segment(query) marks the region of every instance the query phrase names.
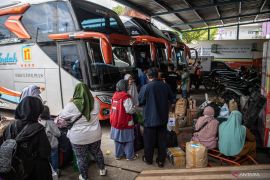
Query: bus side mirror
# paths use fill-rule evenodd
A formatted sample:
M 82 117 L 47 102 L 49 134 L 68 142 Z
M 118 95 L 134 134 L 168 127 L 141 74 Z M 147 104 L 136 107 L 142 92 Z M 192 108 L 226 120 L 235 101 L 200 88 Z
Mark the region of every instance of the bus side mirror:
M 106 39 L 102 38 L 100 40 L 101 46 L 101 50 L 106 64 L 112 64 L 113 60 L 113 56 L 112 47 L 111 45 Z
M 156 48 L 154 44 L 155 43 L 150 43 L 150 48 L 151 58 L 154 63 L 156 60 L 157 49 Z

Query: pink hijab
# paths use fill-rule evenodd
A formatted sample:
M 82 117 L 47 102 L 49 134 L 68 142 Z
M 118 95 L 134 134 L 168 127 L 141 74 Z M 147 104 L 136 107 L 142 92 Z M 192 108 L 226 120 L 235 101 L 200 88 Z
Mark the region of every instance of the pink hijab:
M 217 132 L 219 123 L 214 117 L 214 110 L 212 107 L 208 106 L 204 109 L 203 115 L 205 116 L 200 117 L 197 121 L 195 125 L 195 129 L 197 130 L 201 127 L 207 122 L 209 123 L 202 129 L 198 132 L 195 132 L 193 135 L 192 140 L 194 141 L 198 141 L 209 149 L 213 149 L 217 147 L 217 140 L 218 140 L 217 136 Z

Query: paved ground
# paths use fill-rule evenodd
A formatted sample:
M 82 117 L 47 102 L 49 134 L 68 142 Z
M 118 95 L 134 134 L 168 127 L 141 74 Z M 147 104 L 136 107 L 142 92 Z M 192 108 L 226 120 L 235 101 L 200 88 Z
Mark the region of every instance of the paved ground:
M 110 126 L 108 122 L 101 122 L 102 130 L 103 134 L 102 139 L 102 150 L 104 154 L 105 161 L 108 171 L 107 177 L 100 177 L 97 167 L 94 162 L 91 163 L 89 169 L 89 175 L 90 179 L 97 180 L 119 180 L 117 179 L 126 180 L 133 180 L 142 170 L 153 169 L 159 169 L 155 163 L 152 165 L 147 165 L 143 163 L 141 159 L 142 155 L 142 151 L 139 152 L 139 159 L 134 161 L 129 161 L 123 160 L 117 161 L 114 157 L 114 145 L 113 141 L 109 138 L 110 130 Z M 78 179 L 79 173 L 73 170 L 72 164 L 62 169 L 62 175 L 59 180 L 74 180 Z M 180 133 L 178 137 L 179 144 L 190 140 L 192 131 L 191 128 L 183 128 Z M 265 163 L 270 164 L 270 157 L 265 149 L 258 149 L 257 159 L 259 163 Z M 193 92 L 191 96 L 197 100 L 197 106 L 204 101 L 204 90 L 199 92 Z M 6 111 L 0 111 L 1 113 L 10 117 L 12 117 L 12 112 Z M 173 168 L 171 164 L 167 160 L 164 168 Z M 216 161 L 209 159 L 212 163 Z M 215 164 L 218 165 L 218 163 Z

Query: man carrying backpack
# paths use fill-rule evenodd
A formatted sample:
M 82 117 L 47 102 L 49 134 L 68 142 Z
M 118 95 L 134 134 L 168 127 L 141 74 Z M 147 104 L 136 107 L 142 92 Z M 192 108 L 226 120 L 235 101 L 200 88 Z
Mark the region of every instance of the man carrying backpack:
M 38 119 L 43 110 L 43 105 L 40 99 L 32 96 L 28 96 L 23 99 L 22 100 L 17 107 L 15 113 L 15 117 L 16 121 L 8 126 L 5 131 L 3 137 L 4 141 L 0 149 L 0 177 L 4 177 L 4 179 L 37 180 L 52 180 L 52 174 L 50 165 L 49 160 L 51 148 L 43 126 L 38 123 Z M 16 153 L 12 153 L 11 149 L 12 150 Z

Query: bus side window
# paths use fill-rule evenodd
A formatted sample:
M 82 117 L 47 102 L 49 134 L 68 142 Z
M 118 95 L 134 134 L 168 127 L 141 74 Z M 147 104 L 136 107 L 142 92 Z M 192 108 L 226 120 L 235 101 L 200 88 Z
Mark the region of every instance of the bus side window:
M 4 25 L 5 22 L 9 16 L 8 15 L 6 16 L 1 16 L 0 19 L 0 41 L 4 39 L 15 38 L 16 36 L 7 29 Z
M 64 69 L 74 77 L 79 80 L 82 81 L 83 81 L 82 76 L 82 71 L 81 71 L 79 55 L 78 49 L 76 45 L 64 45 L 62 46 L 61 47 L 61 64 L 63 69 Z
M 73 21 L 67 2 L 58 1 L 54 2 L 53 1 L 51 2 L 31 5 L 31 6 L 24 14 L 21 21 L 23 25 L 26 29 L 27 31 L 30 35 L 33 41 L 37 40 L 37 42 L 42 42 L 53 41 L 47 37 L 49 36 L 47 35 L 54 33 L 72 32 L 75 31 L 75 24 Z

